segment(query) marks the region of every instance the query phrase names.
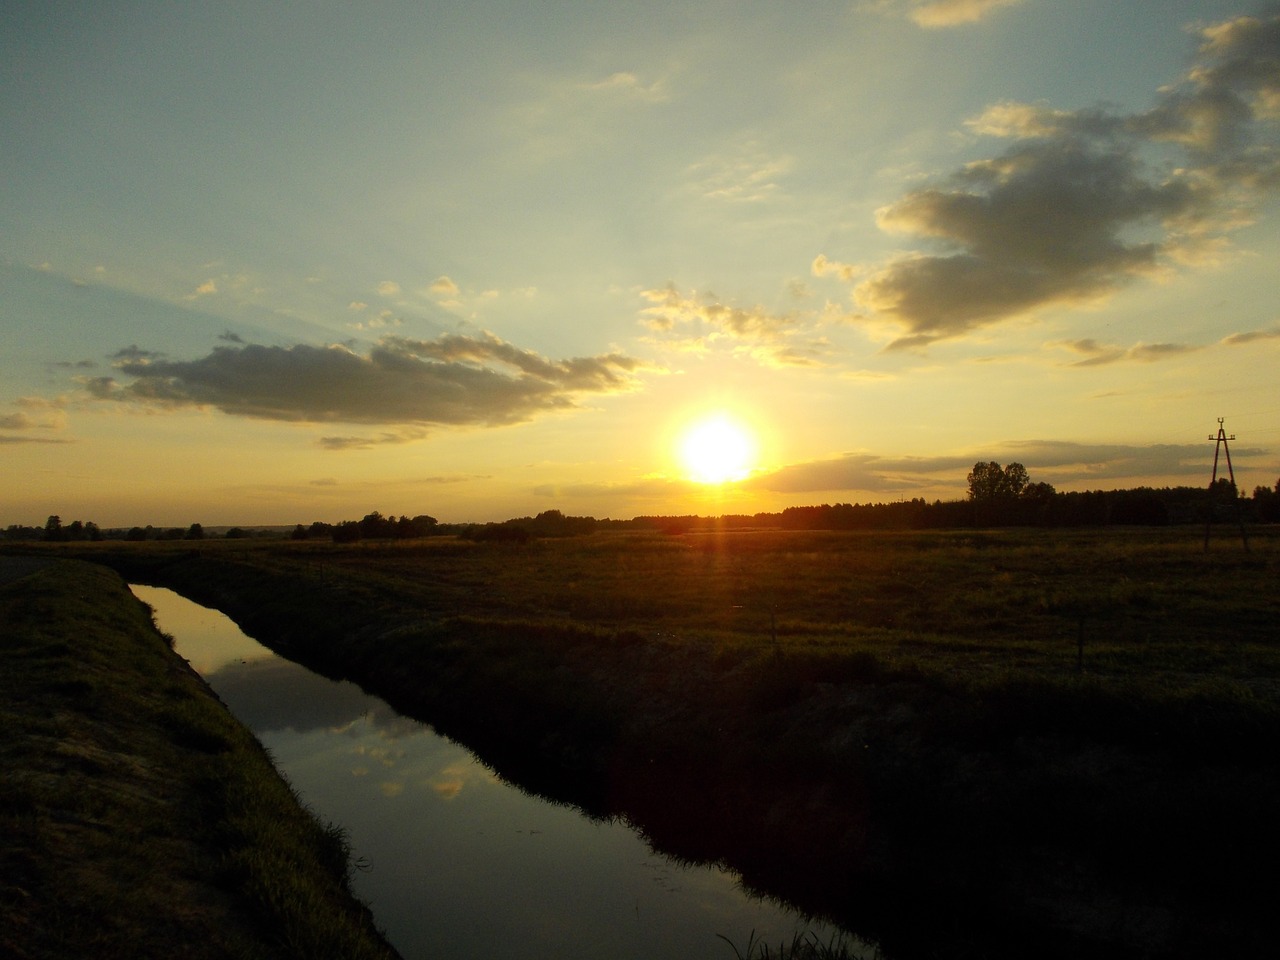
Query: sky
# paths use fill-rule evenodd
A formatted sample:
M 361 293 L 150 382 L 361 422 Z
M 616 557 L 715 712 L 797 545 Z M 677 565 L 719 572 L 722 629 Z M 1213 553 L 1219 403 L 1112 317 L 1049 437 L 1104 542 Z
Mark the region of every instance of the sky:
M 589 516 L 752 513 L 820 503 L 963 499 L 974 462 L 1016 462 L 1059 490 L 1209 484 L 1221 417 L 1238 485 L 1247 493 L 1280 477 L 1280 4 L 1198 0 L 868 0 L 580 2 L 85 2 L 5 0 L 0 18 L 0 523 L 42 524 L 50 513 L 107 526 L 337 522 L 372 512 L 475 523 L 556 510 Z M 738 423 L 732 470 L 690 465 L 689 446 L 724 459 L 707 418 Z

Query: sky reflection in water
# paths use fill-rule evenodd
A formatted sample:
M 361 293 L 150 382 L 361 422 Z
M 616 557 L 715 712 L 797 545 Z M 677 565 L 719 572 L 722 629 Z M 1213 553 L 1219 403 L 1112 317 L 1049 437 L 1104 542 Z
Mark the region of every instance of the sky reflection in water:
M 161 628 L 175 637 L 175 645 L 271 752 L 278 766 L 318 816 L 344 825 L 366 869 L 356 875 L 356 892 L 371 904 L 378 922 L 407 960 L 425 956 L 531 958 L 731 958 L 734 952 L 715 935 L 722 933 L 743 949 L 753 930 L 775 945 L 810 927 L 788 911 L 744 895 L 732 875 L 711 867 L 685 867 L 651 852 L 643 840 L 623 824 L 592 822 L 574 809 L 549 803 L 500 781 L 466 749 L 396 712 L 350 683 L 335 683 L 275 656 L 245 635 L 226 617 L 160 588 L 133 586 L 134 593 L 153 607 Z M 831 932 L 819 926 L 814 931 L 825 940 Z

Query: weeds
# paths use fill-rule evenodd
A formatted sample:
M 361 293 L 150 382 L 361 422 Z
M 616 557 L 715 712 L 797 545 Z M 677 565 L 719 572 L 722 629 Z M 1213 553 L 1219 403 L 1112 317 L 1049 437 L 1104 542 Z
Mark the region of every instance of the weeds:
M 741 950 L 727 937 L 717 934 L 718 938 L 724 941 L 732 951 L 736 960 L 877 960 L 881 955 L 877 949 L 867 953 L 866 948 L 855 952 L 848 938 L 841 934 L 834 934 L 825 942 L 812 932 L 794 934 L 790 943 L 780 942 L 776 951 L 753 930 L 745 947 Z

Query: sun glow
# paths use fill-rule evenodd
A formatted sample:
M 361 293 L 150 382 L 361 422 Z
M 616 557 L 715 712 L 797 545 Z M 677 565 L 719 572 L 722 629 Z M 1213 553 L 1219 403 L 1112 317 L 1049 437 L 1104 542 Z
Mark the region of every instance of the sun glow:
M 757 444 L 753 431 L 740 422 L 724 414 L 717 414 L 697 420 L 681 436 L 678 448 L 679 459 L 687 478 L 695 482 L 706 484 L 721 484 L 743 479 L 750 474 L 757 456 Z

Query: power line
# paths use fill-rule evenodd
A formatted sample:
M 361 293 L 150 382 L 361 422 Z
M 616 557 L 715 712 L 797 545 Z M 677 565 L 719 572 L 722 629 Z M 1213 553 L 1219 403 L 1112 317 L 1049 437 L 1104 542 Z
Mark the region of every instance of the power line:
M 1229 477 L 1232 497 L 1235 507 L 1236 517 L 1239 524 L 1244 549 L 1248 552 L 1248 542 L 1240 506 L 1240 499 L 1236 488 L 1229 448 L 1229 441 L 1237 439 L 1233 433 L 1229 437 L 1224 430 L 1224 417 L 1218 417 L 1219 428 L 1216 437 L 1211 435 L 1207 438 L 1215 441 L 1215 449 L 1213 471 L 1209 488 L 1209 500 L 1204 543 L 1204 549 L 1207 553 L 1209 546 L 1210 530 L 1214 516 L 1214 494 L 1218 477 L 1219 454 L 1224 452 Z

